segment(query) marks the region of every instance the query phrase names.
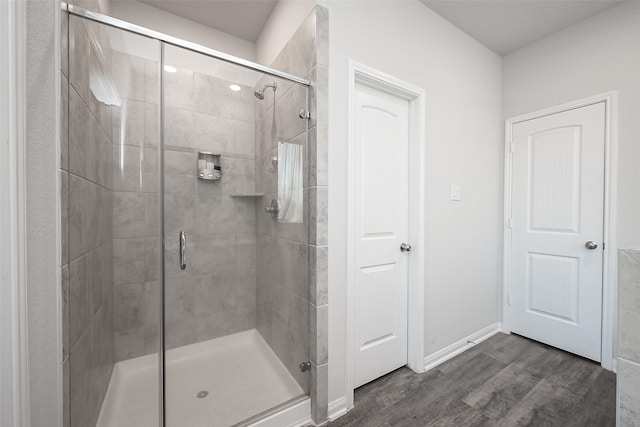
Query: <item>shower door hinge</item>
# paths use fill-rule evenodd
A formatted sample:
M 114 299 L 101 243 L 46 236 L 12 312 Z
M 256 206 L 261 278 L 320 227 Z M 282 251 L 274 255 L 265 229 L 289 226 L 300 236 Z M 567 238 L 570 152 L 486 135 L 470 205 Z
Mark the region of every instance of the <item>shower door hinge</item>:
M 311 368 L 311 362 L 307 361 L 308 362 L 302 362 L 300 365 L 300 369 L 302 373 L 309 371 Z
M 514 142 L 511 142 L 510 145 L 510 151 L 512 154 L 515 150 L 515 146 Z
M 300 110 L 299 114 L 299 118 L 304 119 L 305 119 L 309 120 L 311 117 L 310 111 L 308 110 Z

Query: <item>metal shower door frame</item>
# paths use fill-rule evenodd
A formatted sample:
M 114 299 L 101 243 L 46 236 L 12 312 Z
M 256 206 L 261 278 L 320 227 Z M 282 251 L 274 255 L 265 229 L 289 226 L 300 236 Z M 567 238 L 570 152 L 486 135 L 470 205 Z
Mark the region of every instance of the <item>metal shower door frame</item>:
M 159 147 L 159 158 L 160 166 L 159 175 L 160 237 L 162 255 L 160 261 L 161 274 L 160 311 L 158 340 L 159 384 L 159 427 L 165 427 L 166 423 L 165 386 L 166 371 L 165 366 L 165 287 L 165 255 L 164 208 L 164 130 L 164 76 L 163 69 L 165 61 L 165 47 L 168 45 L 183 49 L 245 68 L 309 87 L 310 81 L 300 77 L 197 44 L 96 12 L 91 11 L 65 2 L 61 2 L 62 11 L 75 16 L 158 41 L 160 45 L 160 60 L 158 64 L 158 89 L 159 101 L 158 105 Z

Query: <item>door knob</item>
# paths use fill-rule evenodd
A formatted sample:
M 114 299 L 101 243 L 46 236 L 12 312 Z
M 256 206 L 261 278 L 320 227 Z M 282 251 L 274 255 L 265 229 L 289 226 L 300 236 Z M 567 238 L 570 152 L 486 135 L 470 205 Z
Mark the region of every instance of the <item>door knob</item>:
M 592 241 L 588 241 L 585 243 L 585 247 L 590 250 L 593 250 L 597 248 L 598 246 L 598 244 Z
M 408 252 L 412 250 L 412 246 L 411 245 L 406 243 L 402 243 L 400 246 L 400 250 L 403 252 Z

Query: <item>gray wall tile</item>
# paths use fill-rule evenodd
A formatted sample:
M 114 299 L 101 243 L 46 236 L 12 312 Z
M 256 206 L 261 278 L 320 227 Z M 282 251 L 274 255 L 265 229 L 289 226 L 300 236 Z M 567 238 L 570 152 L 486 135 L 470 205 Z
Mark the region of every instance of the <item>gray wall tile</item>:
M 310 302 L 316 305 L 324 305 L 328 303 L 328 247 L 309 246 L 309 276 Z
M 69 76 L 69 17 L 68 13 L 61 12 L 61 16 L 60 25 L 60 70 L 65 78 Z
M 619 263 L 618 298 L 619 303 L 618 316 L 618 335 L 619 349 L 617 386 L 620 426 L 633 426 L 640 425 L 640 286 L 640 251 L 628 250 L 620 250 L 618 256 Z
M 60 239 L 61 239 L 60 243 L 61 251 L 60 264 L 63 265 L 68 264 L 69 260 L 69 219 L 69 174 L 65 171 L 59 171 L 60 193 Z
M 310 190 L 308 199 L 310 214 L 309 224 L 310 228 L 309 233 L 309 243 L 319 246 L 324 246 L 328 245 L 328 191 L 327 187 L 312 187 Z
M 132 192 L 114 192 L 113 197 L 113 216 L 114 214 L 113 228 L 114 238 L 120 238 L 143 237 L 145 234 L 145 194 Z
M 140 356 L 145 353 L 145 340 L 144 329 L 137 329 L 115 332 L 114 342 L 115 356 L 116 361 L 124 360 Z
M 148 103 L 158 104 L 159 94 L 159 86 L 158 69 L 159 65 L 158 61 L 147 60 L 144 61 L 144 101 Z
M 196 233 L 201 234 L 228 233 L 234 233 L 236 230 L 236 219 L 235 200 L 233 197 L 224 195 L 197 195 L 195 198 L 195 207 L 194 216 Z
M 89 99 L 89 40 L 82 22 L 80 18 L 71 16 L 69 19 L 69 45 L 72 47 L 69 51 L 69 80 L 71 84 L 84 100 Z
M 625 427 L 640 426 L 640 364 L 628 361 L 624 359 L 619 359 L 618 368 L 618 382 L 619 408 L 620 426 Z
M 168 239 L 172 239 L 172 236 L 177 236 L 180 231 L 184 231 L 189 235 L 193 235 L 195 231 L 194 215 L 195 209 L 195 195 L 191 194 L 165 194 L 165 206 L 164 210 L 165 220 L 165 232 Z
M 159 147 L 159 117 L 158 106 L 155 104 L 144 103 L 144 145 L 147 147 Z
M 236 308 L 236 291 L 237 285 L 235 271 L 231 273 L 222 272 L 222 273 L 200 276 L 193 277 L 194 306 L 194 313 L 197 317 L 219 312 L 232 311 Z
M 118 332 L 138 328 L 143 326 L 144 308 L 144 283 L 117 284 L 114 289 L 115 323 L 115 331 Z
M 194 109 L 194 72 L 183 68 L 178 68 L 176 73 L 164 72 L 165 92 L 165 105 L 169 107 L 192 110 Z
M 113 243 L 113 260 L 114 284 L 140 283 L 144 282 L 145 274 L 144 257 L 144 238 L 130 238 L 128 239 L 115 239 Z
M 327 419 L 328 413 L 328 364 L 317 366 L 312 363 L 311 376 L 311 404 L 312 419 L 318 424 L 322 423 Z
M 144 193 L 144 218 L 145 236 L 152 237 L 159 237 L 161 232 L 160 227 L 160 214 L 159 195 L 155 193 Z
M 311 70 L 316 63 L 316 13 L 311 13 L 299 28 L 288 43 L 289 47 L 289 70 L 292 74 L 300 76 L 305 75 Z
M 142 149 L 139 147 L 123 145 L 113 145 L 113 188 L 115 191 L 132 192 L 141 192 L 143 188 L 142 175 Z
M 165 150 L 164 157 L 165 166 L 164 173 L 167 175 L 178 175 L 195 176 L 197 168 L 197 154 L 194 152 L 189 152 L 169 150 Z
M 60 148 L 59 169 L 68 170 L 69 131 L 69 83 L 64 74 L 61 77 L 61 86 L 60 109 L 60 124 L 61 128 L 60 133 Z
M 167 321 L 165 327 L 165 345 L 167 349 L 170 349 L 190 344 L 196 342 L 199 330 L 203 325 L 196 321 L 195 317 L 189 317 L 182 320 L 171 321 Z
M 60 269 L 61 297 L 61 304 L 62 322 L 61 320 L 62 328 L 62 348 L 61 361 L 67 360 L 70 348 L 69 324 L 70 310 L 70 285 L 69 266 L 65 265 Z
M 328 67 L 320 65 L 316 65 L 307 76 L 307 78 L 311 83 L 309 90 L 309 108 L 311 113 L 311 117 L 309 121 L 309 126 L 312 127 L 317 125 L 328 126 Z
M 317 50 L 316 59 L 317 63 L 325 66 L 329 66 L 329 13 L 327 8 L 317 5 L 315 9 L 316 17 L 316 46 Z
M 236 235 L 236 248 L 237 246 L 236 266 L 238 273 L 240 273 L 253 270 L 253 275 L 255 278 L 255 269 L 257 261 L 256 257 L 257 255 L 257 241 L 255 233 L 240 233 Z M 254 284 L 254 290 L 255 288 L 255 282 Z
M 317 126 L 309 130 L 308 155 L 308 166 L 307 170 L 309 186 L 328 186 L 328 128 L 323 126 Z
M 146 282 L 160 279 L 161 270 L 161 243 L 160 238 L 145 238 L 144 243 L 144 278 Z
M 70 389 L 70 361 L 67 357 L 62 366 L 63 399 L 62 402 L 63 407 L 62 412 L 62 427 L 71 427 L 70 422 L 70 404 L 71 400 Z
M 87 280 L 87 266 L 86 257 L 81 257 L 71 262 L 69 269 L 69 341 L 71 350 L 75 346 L 77 342 L 86 330 L 89 319 L 89 294 Z
M 320 365 L 328 363 L 328 306 L 324 305 L 320 306 L 310 305 L 310 311 L 311 319 L 310 330 L 315 332 L 315 336 L 311 338 L 310 358 L 313 363 Z
M 91 425 L 92 414 L 90 412 L 89 399 L 90 391 L 89 387 L 91 360 L 89 334 L 88 329 L 78 341 L 76 345 L 72 350 L 69 358 L 70 364 L 70 394 L 71 398 L 70 407 L 70 414 L 71 426 L 87 426 Z
M 145 66 L 144 59 L 115 51 L 112 56 L 112 75 L 121 98 L 140 101 L 144 101 L 144 72 Z
M 619 251 L 619 282 L 618 286 L 619 302 L 619 355 L 627 359 L 640 363 L 640 262 L 634 259 L 634 255 L 639 256 L 640 252 L 626 251 Z
M 165 322 L 169 323 L 193 319 L 195 299 L 194 295 L 195 281 L 194 277 L 187 279 L 167 279 L 165 282 Z
M 145 104 L 141 101 L 136 101 L 128 99 L 124 99 L 121 106 L 114 108 L 112 119 L 112 123 L 113 141 L 114 145 L 121 145 L 142 146 L 144 141 L 144 118 Z

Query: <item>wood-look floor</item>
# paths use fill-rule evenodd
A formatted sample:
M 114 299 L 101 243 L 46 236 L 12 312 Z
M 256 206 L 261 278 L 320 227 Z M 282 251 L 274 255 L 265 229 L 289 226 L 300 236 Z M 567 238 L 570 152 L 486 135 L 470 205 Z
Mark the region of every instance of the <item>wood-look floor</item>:
M 515 335 L 498 334 L 424 374 L 417 374 L 407 368 L 402 368 L 361 387 L 355 391 L 355 407 L 346 415 L 328 424 L 332 427 L 401 426 L 505 426 L 607 427 L 615 425 L 615 374 L 601 368 L 599 364 L 528 339 Z

